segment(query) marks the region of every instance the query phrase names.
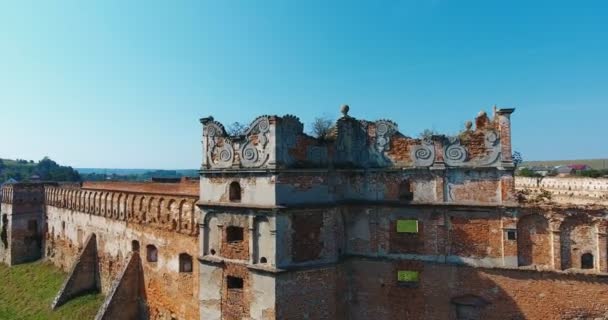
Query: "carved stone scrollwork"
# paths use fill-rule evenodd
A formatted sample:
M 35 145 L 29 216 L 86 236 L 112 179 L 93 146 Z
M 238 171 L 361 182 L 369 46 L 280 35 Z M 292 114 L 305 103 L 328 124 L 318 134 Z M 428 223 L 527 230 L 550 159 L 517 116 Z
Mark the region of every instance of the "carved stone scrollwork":
M 486 156 L 474 162 L 474 165 L 490 165 L 494 163 L 499 159 L 500 155 L 500 147 L 499 142 L 500 142 L 498 134 L 495 131 L 491 130 L 485 133 L 485 137 L 484 141 L 486 149 L 490 150 Z
M 452 166 L 459 166 L 463 164 L 463 163 L 467 161 L 468 155 L 466 148 L 460 144 L 460 140 L 456 137 L 448 138 L 448 144 L 445 149 L 444 156 L 446 164 Z
M 269 156 L 266 148 L 269 141 L 268 135 L 270 130 L 270 122 L 268 116 L 260 116 L 250 126 L 249 130 L 245 134 L 246 140 L 242 145 L 240 151 L 241 165 L 244 167 L 257 167 L 261 166 L 265 163 Z M 253 137 L 256 137 L 257 143 L 254 143 Z
M 435 157 L 435 148 L 433 142 L 429 139 L 423 139 L 420 145 L 414 146 L 411 150 L 411 157 L 414 161 L 414 166 L 430 166 L 434 163 Z
M 382 153 L 390 149 L 390 139 L 392 135 L 396 132 L 396 124 L 391 121 L 387 120 L 380 120 L 375 123 L 376 129 L 376 141 L 375 146 L 378 152 Z
M 226 168 L 232 166 L 234 155 L 232 144 L 225 131 L 223 125 L 218 122 L 213 121 L 205 125 L 204 133 L 208 138 L 208 163 L 210 163 L 212 167 L 219 168 Z

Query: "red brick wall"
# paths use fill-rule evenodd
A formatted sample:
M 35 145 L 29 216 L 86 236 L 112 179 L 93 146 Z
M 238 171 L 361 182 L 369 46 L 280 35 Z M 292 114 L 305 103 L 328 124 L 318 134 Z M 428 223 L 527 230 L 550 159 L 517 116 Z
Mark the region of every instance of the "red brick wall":
M 319 213 L 305 214 L 296 214 L 292 215 L 292 254 L 294 262 L 301 262 L 310 260 L 314 260 L 319 258 L 324 245 L 321 236 L 321 228 L 323 225 L 323 214 Z
M 123 191 L 128 192 L 149 193 L 153 193 L 171 195 L 185 195 L 198 196 L 199 192 L 200 182 L 197 180 L 182 179 L 182 181 L 178 183 L 141 182 L 84 182 L 82 187 L 83 189 L 98 190 Z
M 393 220 L 390 224 L 389 234 L 390 248 L 390 253 L 401 253 L 422 254 L 426 253 L 424 249 L 425 244 L 424 240 L 426 236 L 424 232 L 425 227 L 423 221 L 418 221 L 418 233 L 398 233 L 396 230 L 397 220 Z
M 348 319 L 456 319 L 456 306 L 450 301 L 454 298 L 469 295 L 475 295 L 490 303 L 480 310 L 480 319 L 488 320 L 497 319 L 574 319 L 578 316 L 585 319 L 602 318 L 608 311 L 608 297 L 605 293 L 608 282 L 607 277 L 593 277 L 545 272 L 474 268 L 435 264 L 425 264 L 418 262 L 388 262 L 357 260 L 351 260 L 343 267 L 345 271 L 344 279 L 350 283 Z M 397 270 L 405 270 L 420 271 L 420 280 L 417 285 L 407 286 L 397 283 Z M 347 319 L 337 317 L 333 319 Z
M 223 236 L 223 240 L 221 246 L 221 256 L 230 259 L 249 260 L 249 232 L 248 228 L 242 228 L 243 232 L 243 240 L 239 241 L 227 241 L 227 230 L 229 226 L 224 226 Z
M 542 216 L 535 214 L 521 217 L 517 225 L 517 231 L 518 255 L 519 265 L 523 266 L 530 265 L 540 265 L 551 266 L 551 246 L 549 225 L 547 219 Z
M 454 255 L 469 257 L 486 257 L 488 254 L 490 243 L 490 226 L 491 220 L 484 218 L 469 218 L 452 216 L 450 220 L 452 229 L 451 238 L 451 254 Z
M 320 269 L 292 272 L 279 276 L 277 280 L 276 302 L 277 308 L 276 319 L 346 319 L 346 307 L 345 302 L 348 298 L 344 280 L 341 279 L 341 271 L 335 267 L 329 267 Z
M 249 317 L 250 293 L 249 274 L 248 269 L 244 266 L 232 264 L 228 263 L 224 269 L 224 277 L 222 283 L 222 320 L 240 320 Z M 237 277 L 243 279 L 243 289 L 228 289 L 227 276 Z

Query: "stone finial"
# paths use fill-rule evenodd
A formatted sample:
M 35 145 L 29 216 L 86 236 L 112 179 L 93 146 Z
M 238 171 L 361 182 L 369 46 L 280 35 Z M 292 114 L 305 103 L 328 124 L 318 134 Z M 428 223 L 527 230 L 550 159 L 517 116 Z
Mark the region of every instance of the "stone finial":
M 348 117 L 348 113 L 350 108 L 347 104 L 343 104 L 341 108 L 341 112 L 345 118 Z
M 465 124 L 466 131 L 470 131 L 472 127 L 472 121 L 468 120 L 470 121 L 466 121 Z

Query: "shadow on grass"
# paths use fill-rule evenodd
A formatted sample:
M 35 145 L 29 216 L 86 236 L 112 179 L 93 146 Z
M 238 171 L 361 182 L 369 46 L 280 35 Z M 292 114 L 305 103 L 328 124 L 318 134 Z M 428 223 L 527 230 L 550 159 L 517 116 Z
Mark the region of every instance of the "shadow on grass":
M 51 310 L 51 304 L 62 284 L 67 274 L 63 272 L 48 262 L 34 262 L 10 267 L 0 264 L 0 319 L 92 319 L 95 315 L 103 300 L 103 294 L 87 294 L 74 299 L 54 311 Z

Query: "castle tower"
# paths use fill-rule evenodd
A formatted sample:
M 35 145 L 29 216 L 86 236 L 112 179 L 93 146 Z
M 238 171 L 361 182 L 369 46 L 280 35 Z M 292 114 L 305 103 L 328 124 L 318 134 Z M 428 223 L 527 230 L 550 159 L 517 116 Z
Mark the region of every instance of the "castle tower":
M 203 158 L 200 176 L 200 287 L 201 319 L 288 319 L 297 318 L 324 319 L 347 318 L 347 314 L 354 312 L 351 293 L 357 290 L 352 275 L 369 261 L 394 259 L 400 262 L 399 267 L 387 263 L 393 281 L 416 282 L 421 266 L 408 261 L 423 259 L 444 262 L 454 259 L 442 239 L 431 249 L 422 241 L 423 233 L 435 234 L 436 238 L 445 237 L 450 224 L 449 208 L 462 204 L 495 208 L 491 210 L 471 209 L 474 215 L 501 215 L 496 208 L 511 201 L 513 192 L 513 170 L 510 156 L 502 156 L 501 151 L 510 150 L 510 124 L 507 117 L 513 110 L 501 111 L 492 120 L 483 112 L 475 120 L 476 128 L 470 124 L 458 137 L 432 136 L 416 139 L 403 136 L 391 120 L 366 121 L 351 117 L 346 105 L 341 116 L 327 137 L 315 138 L 303 133 L 303 124 L 294 116 L 260 116 L 239 136 L 229 136 L 222 125 L 211 117 L 200 119 L 203 126 Z M 504 264 L 505 258 L 497 259 L 489 263 Z M 428 249 L 437 251 L 434 255 L 427 254 Z
M 44 230 L 44 185 L 39 183 L 17 183 L 4 185 L 2 189 L 0 216 L 0 261 L 9 265 L 13 265 L 36 260 L 42 256 L 42 245 Z

